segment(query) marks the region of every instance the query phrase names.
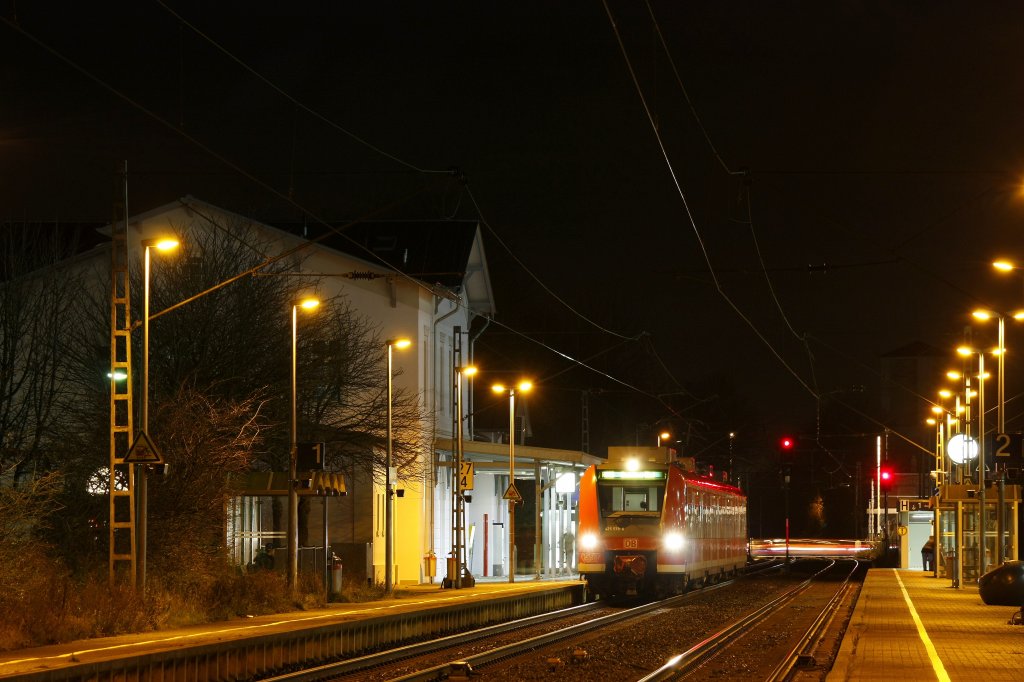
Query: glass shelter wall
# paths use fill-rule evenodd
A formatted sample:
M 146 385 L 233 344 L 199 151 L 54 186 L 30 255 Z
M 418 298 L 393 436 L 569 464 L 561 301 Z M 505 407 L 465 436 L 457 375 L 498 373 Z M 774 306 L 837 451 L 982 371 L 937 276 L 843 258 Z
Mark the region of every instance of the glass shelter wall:
M 980 512 L 980 501 L 973 486 L 947 485 L 941 489 L 937 513 L 938 521 L 938 543 L 936 561 L 937 577 L 951 579 L 956 587 L 963 581 L 976 581 L 982 573 L 982 557 L 984 557 L 984 572 L 997 566 L 1000 558 L 1007 561 L 1018 557 L 1018 510 L 1020 499 L 1020 487 L 1015 485 L 1004 487 L 1002 504 L 996 486 L 987 487 L 983 516 Z

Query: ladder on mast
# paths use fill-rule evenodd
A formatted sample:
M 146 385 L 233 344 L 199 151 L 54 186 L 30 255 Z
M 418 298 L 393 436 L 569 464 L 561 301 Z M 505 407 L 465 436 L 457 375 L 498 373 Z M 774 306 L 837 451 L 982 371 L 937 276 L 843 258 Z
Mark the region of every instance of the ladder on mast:
M 128 254 L 127 166 L 126 161 L 120 174 L 119 190 L 122 195 L 114 204 L 114 214 L 111 227 L 110 368 L 109 475 L 108 485 L 109 507 L 109 582 L 113 585 L 118 575 L 128 569 L 132 588 L 136 587 L 136 522 L 134 466 L 123 462 L 134 439 L 133 420 L 131 353 L 130 277 Z

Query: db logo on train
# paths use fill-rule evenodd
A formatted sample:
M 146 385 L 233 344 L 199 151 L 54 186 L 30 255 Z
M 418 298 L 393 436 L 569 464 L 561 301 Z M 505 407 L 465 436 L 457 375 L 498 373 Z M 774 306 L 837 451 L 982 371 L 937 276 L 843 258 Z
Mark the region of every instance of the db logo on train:
M 626 549 L 638 549 L 638 538 L 624 538 L 623 543 L 623 547 Z

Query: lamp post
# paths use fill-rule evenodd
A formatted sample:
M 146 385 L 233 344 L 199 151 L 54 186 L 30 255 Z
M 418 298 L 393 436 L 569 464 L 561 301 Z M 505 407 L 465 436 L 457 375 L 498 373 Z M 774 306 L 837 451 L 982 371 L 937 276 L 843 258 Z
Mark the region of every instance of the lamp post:
M 297 329 L 298 309 L 313 310 L 319 305 L 319 299 L 307 298 L 293 305 L 291 319 L 292 328 L 291 349 L 291 421 L 288 488 L 289 513 L 288 518 L 288 585 L 293 590 L 297 588 L 298 565 L 298 496 L 296 488 L 297 483 Z
M 984 351 L 977 351 L 971 348 L 961 347 L 956 350 L 960 355 L 965 356 L 978 355 L 978 376 L 979 380 L 978 397 L 978 430 L 977 434 L 978 446 L 978 493 L 979 507 L 978 530 L 978 558 L 979 578 L 984 574 L 986 566 L 985 556 L 986 546 L 986 522 L 987 518 L 986 499 L 986 482 L 987 468 L 985 448 L 985 396 L 984 387 L 986 376 L 984 364 L 985 356 Z M 970 398 L 970 391 L 968 382 L 968 401 Z
M 411 346 L 411 340 L 406 338 L 386 339 L 387 353 L 387 384 L 386 441 L 385 504 L 385 592 L 389 594 L 393 591 L 393 550 L 394 530 L 392 461 L 393 447 L 392 427 L 393 407 L 393 348 L 404 349 Z
M 667 441 L 671 436 L 670 432 L 663 431 L 658 434 L 657 441 L 657 447 L 661 447 L 663 441 Z
M 149 324 L 151 265 L 151 247 L 163 252 L 173 250 L 179 246 L 179 240 L 172 238 L 146 239 L 142 241 L 144 252 L 143 355 L 141 430 L 148 438 L 149 356 Z M 148 464 L 138 464 L 136 478 L 138 489 L 137 553 L 136 580 L 140 594 L 145 595 L 146 577 L 148 494 L 147 470 Z
M 515 401 L 516 389 L 525 394 L 533 388 L 532 382 L 524 380 L 515 385 L 507 387 L 501 384 L 494 384 L 491 389 L 496 393 L 508 393 L 509 399 L 509 485 L 504 495 L 509 505 L 509 530 L 508 547 L 509 569 L 509 583 L 514 582 L 516 563 L 515 532 L 515 504 L 522 499 L 515 486 L 514 470 L 515 444 Z

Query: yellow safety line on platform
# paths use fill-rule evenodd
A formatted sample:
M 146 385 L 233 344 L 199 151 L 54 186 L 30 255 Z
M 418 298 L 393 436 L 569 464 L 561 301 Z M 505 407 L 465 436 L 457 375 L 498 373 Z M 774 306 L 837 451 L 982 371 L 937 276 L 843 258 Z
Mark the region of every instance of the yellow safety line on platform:
M 893 571 L 911 615 L 917 628 L 919 636 L 923 643 L 928 653 L 931 664 L 939 682 L 950 682 L 950 678 L 946 671 L 942 662 L 936 651 L 901 579 L 897 570 L 893 569 Z

